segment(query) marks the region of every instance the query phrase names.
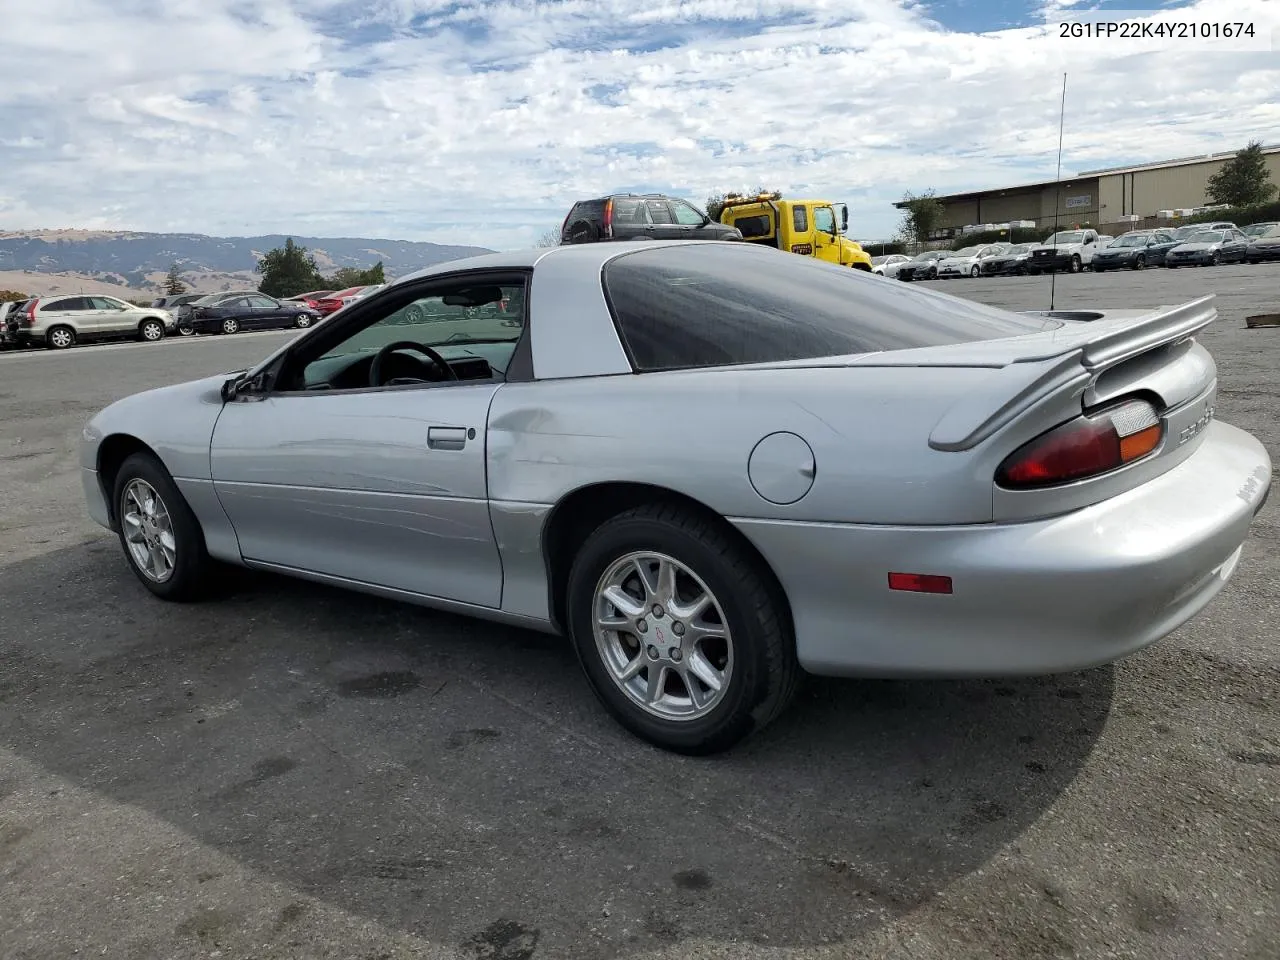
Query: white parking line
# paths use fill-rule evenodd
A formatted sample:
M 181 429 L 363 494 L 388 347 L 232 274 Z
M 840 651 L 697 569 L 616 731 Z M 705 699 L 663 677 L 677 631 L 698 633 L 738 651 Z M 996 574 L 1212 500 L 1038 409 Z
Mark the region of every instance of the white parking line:
M 201 335 L 186 337 L 173 334 L 158 342 L 125 341 L 81 345 L 61 350 L 54 350 L 41 347 L 14 348 L 8 347 L 0 352 L 0 362 L 46 358 L 81 356 L 117 350 L 148 349 L 152 350 L 178 344 L 209 343 L 221 343 L 225 345 L 231 341 L 302 334 L 303 330 L 268 330 L 264 331 L 248 331 L 231 335 Z

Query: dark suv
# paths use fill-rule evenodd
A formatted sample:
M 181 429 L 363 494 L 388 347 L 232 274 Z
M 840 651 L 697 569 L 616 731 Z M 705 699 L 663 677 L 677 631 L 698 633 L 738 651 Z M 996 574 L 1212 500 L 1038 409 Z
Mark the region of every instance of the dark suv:
M 737 228 L 713 221 L 705 213 L 684 200 L 659 194 L 618 194 L 613 196 L 577 202 L 566 217 L 561 227 L 561 244 L 615 240 L 662 239 L 741 240 L 743 235 Z

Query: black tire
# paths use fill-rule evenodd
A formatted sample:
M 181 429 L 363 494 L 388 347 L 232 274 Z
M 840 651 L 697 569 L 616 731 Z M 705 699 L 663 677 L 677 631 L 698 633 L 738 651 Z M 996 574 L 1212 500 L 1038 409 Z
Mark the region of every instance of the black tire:
M 189 323 L 184 323 L 180 322 L 177 329 L 180 336 L 187 337 L 193 336 L 195 332 L 194 326 Z
M 1217 266 L 1220 262 L 1219 253 L 1215 252 L 1210 255 L 1209 262 L 1208 266 Z
M 971 268 L 969 275 L 972 278 L 978 278 L 980 275 L 980 268 L 976 265 Z
M 75 345 L 77 341 L 77 335 L 72 327 L 65 325 L 56 325 L 47 330 L 45 336 L 45 346 L 50 349 L 67 349 Z
M 164 323 L 158 319 L 152 318 L 146 318 L 139 325 L 139 338 L 145 342 L 157 342 L 163 340 L 166 332 Z
M 1144 255 L 1138 255 L 1135 259 L 1133 265 L 1133 270 L 1143 270 L 1146 266 L 1146 260 Z
M 179 602 L 200 599 L 210 587 L 214 566 L 208 554 L 202 530 L 194 514 L 163 465 L 155 455 L 148 452 L 140 452 L 128 456 L 117 472 L 112 489 L 113 515 L 125 560 L 140 582 L 155 595 L 163 599 Z M 144 573 L 130 551 L 126 536 L 123 501 L 127 487 L 135 479 L 147 483 L 160 498 L 169 516 L 175 544 L 175 558 L 171 575 L 161 582 Z
M 623 727 L 650 743 L 681 754 L 706 755 L 726 750 L 779 716 L 794 697 L 802 676 L 784 596 L 772 575 L 720 525 L 680 505 L 655 503 L 630 509 L 602 523 L 579 548 L 569 576 L 566 605 L 569 632 L 588 681 L 599 700 Z M 702 717 L 682 720 L 663 719 L 648 712 L 621 690 L 597 648 L 593 629 L 596 586 L 608 567 L 632 551 L 651 551 L 669 556 L 694 571 L 709 589 L 723 611 L 733 642 L 733 666 L 721 701 Z
M 294 325 L 296 328 L 305 329 L 310 327 L 313 321 L 313 319 L 308 315 L 304 314 L 300 314 L 295 317 Z
M 240 326 L 238 320 L 233 317 L 228 317 L 221 320 L 219 327 L 220 332 L 224 334 L 231 335 L 239 332 Z
M 1069 264 L 1069 272 L 1073 274 L 1081 272 L 1082 268 L 1082 261 L 1078 255 L 1072 255 Z

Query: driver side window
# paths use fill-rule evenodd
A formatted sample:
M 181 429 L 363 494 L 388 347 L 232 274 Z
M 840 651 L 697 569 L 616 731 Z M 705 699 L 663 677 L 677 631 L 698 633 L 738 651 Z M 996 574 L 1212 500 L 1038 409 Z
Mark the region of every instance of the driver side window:
M 493 283 L 475 279 L 455 284 L 421 287 L 422 295 L 407 299 L 403 291 L 377 297 L 367 305 L 374 310 L 355 327 L 343 330 L 340 340 L 318 336 L 313 347 L 320 355 L 298 357 L 300 366 L 289 379 L 293 390 L 373 389 L 503 379 L 525 327 L 525 287 L 523 283 Z

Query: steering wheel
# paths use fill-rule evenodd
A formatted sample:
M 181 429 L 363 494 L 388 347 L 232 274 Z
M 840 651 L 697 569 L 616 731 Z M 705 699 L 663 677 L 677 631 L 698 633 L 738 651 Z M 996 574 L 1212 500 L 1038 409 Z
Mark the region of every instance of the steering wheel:
M 392 342 L 382 347 L 375 356 L 371 364 L 369 378 L 371 387 L 379 387 L 383 385 L 380 376 L 384 359 L 392 353 L 401 350 L 413 350 L 425 356 L 444 372 L 448 380 L 459 380 L 457 374 L 444 358 L 434 349 L 423 344 L 407 340 Z

